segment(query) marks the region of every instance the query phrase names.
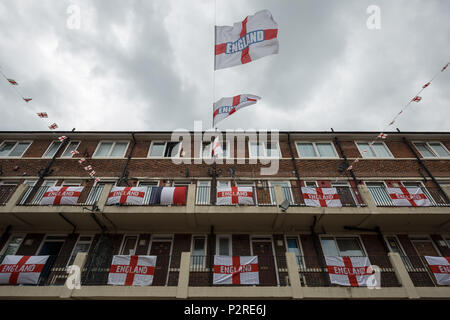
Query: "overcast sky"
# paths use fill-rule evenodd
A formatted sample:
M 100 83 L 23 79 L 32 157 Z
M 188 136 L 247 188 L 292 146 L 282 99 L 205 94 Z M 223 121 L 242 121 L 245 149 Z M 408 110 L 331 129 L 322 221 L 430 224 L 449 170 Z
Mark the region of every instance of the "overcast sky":
M 241 110 L 219 124 L 219 129 L 241 128 L 297 130 L 381 130 L 434 74 L 450 61 L 450 0 L 403 1 L 353 0 L 343 1 L 245 0 L 150 0 L 142 1 L 120 0 L 87 1 L 77 0 L 0 0 L 0 70 L 19 83 L 19 89 L 34 100 L 26 104 L 4 79 L 0 79 L 0 130 L 47 130 L 48 122 L 56 122 L 62 130 L 134 130 L 138 131 L 192 129 L 195 120 L 202 120 L 204 129 L 211 127 L 212 103 L 220 98 L 246 93 L 263 97 L 257 104 Z M 280 52 L 242 66 L 213 71 L 214 25 L 231 25 L 262 9 L 269 9 L 278 25 Z M 411 105 L 394 125 L 403 131 L 450 131 L 450 67 L 421 94 L 423 101 Z M 366 11 L 370 4 L 380 7 L 381 29 L 369 30 L 366 23 L 370 15 Z M 80 28 L 71 28 L 75 18 L 72 4 L 80 8 Z M 40 119 L 34 113 L 46 110 L 51 118 L 47 121 Z

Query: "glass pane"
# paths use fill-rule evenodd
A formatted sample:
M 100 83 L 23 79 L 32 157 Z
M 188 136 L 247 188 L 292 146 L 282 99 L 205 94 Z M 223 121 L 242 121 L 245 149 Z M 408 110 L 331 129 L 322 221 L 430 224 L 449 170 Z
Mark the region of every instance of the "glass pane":
M 401 255 L 403 255 L 403 252 L 402 252 L 400 247 L 397 241 L 394 237 L 387 237 L 387 240 L 392 251 Z
M 203 143 L 202 146 L 202 158 L 211 158 L 211 144 L 209 143 Z
M 342 256 L 364 256 L 364 254 L 360 245 L 358 239 L 350 238 L 339 238 L 341 239 L 336 239 L 341 255 Z
M 320 157 L 336 157 L 334 150 L 331 144 L 332 143 L 316 143 L 316 146 L 319 153 Z
M 167 145 L 166 151 L 164 155 L 166 157 L 176 157 L 178 154 L 178 150 L 180 146 L 180 143 L 178 142 L 168 142 Z
M 5 142 L 0 148 L 0 156 L 8 156 L 10 152 L 16 143 L 17 142 Z
M 53 157 L 56 153 L 61 144 L 62 143 L 58 141 L 54 141 L 49 148 L 45 154 L 44 157 Z
M 305 182 L 306 186 L 307 187 L 314 188 L 318 187 L 317 186 L 316 182 L 312 181 L 312 183 L 310 180 L 309 182 Z
M 416 147 L 419 151 L 423 157 L 436 157 L 428 148 L 425 143 L 419 143 L 415 144 Z
M 280 156 L 277 143 L 267 143 L 266 156 L 269 157 L 275 157 L 275 158 Z
M 71 151 L 77 150 L 76 149 L 78 146 L 78 142 L 70 142 L 69 146 L 66 149 L 62 155 L 62 157 L 72 157 Z
M 315 157 L 317 156 L 313 145 L 312 143 L 297 143 L 297 146 L 300 158 L 301 157 Z
M 288 252 L 293 252 L 296 256 L 300 256 L 300 252 L 298 244 L 297 239 L 293 238 L 288 238 L 287 240 L 288 248 Z
M 72 265 L 76 257 L 77 253 L 87 253 L 90 247 L 90 243 L 77 243 L 77 244 L 69 260 L 68 265 Z
M 134 255 L 135 247 L 137 241 L 137 237 L 133 236 L 129 237 L 126 237 L 124 245 L 122 249 L 122 254 L 125 255 Z
M 321 242 L 322 244 L 323 252 L 325 256 L 339 256 L 339 251 L 333 238 L 322 238 Z
M 10 156 L 19 157 L 23 155 L 23 154 L 30 144 L 29 142 L 19 142 L 14 149 L 9 155 Z
M 369 146 L 369 143 L 358 143 L 357 145 L 360 151 L 360 154 L 364 157 L 376 157 L 375 153 L 372 150 Z M 364 152 L 365 151 L 367 152 Z
M 23 240 L 23 237 L 21 236 L 14 236 L 10 241 L 6 250 L 5 249 L 4 255 L 15 255 L 19 247 Z
M 227 256 L 230 255 L 229 246 L 229 239 L 227 238 L 219 238 L 219 255 L 223 255 Z
M 124 157 L 128 143 L 124 142 L 120 142 L 115 144 L 112 151 L 110 155 L 112 157 Z
M 375 152 L 377 157 L 381 157 L 385 158 L 387 157 L 391 157 L 390 153 L 388 152 L 387 148 L 384 144 L 380 143 L 374 143 L 372 146 Z
M 428 144 L 430 145 L 436 154 L 438 154 L 439 157 L 450 157 L 450 153 L 439 143 L 432 143 Z
M 253 142 L 251 143 L 250 144 L 250 156 L 253 157 L 260 157 L 264 155 L 264 152 L 262 144 L 254 142 Z
M 111 148 L 113 144 L 112 142 L 102 142 L 97 150 L 95 154 L 95 156 L 100 157 L 107 157 L 109 154 Z
M 193 255 L 204 255 L 205 253 L 205 239 L 203 238 L 194 238 L 194 242 Z
M 165 147 L 165 143 L 163 142 L 159 143 L 153 143 L 151 147 L 150 154 L 149 156 L 152 157 L 162 157 L 164 154 Z

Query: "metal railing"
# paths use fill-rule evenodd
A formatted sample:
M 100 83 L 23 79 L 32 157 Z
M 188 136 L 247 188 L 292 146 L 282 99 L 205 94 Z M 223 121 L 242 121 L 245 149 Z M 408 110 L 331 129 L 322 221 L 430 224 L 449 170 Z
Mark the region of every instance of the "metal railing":
M 365 204 L 360 202 L 353 188 L 348 186 L 339 186 L 335 187 L 337 191 L 338 195 L 343 207 L 350 207 L 365 206 Z M 299 187 L 289 186 L 282 186 L 283 195 L 284 199 L 289 201 L 291 206 L 305 206 L 304 198 Z
M 17 187 L 17 185 L 0 185 L 0 205 L 4 205 L 7 203 L 11 196 L 15 191 Z
M 369 190 L 377 206 L 392 207 L 396 206 L 390 196 L 387 190 L 384 186 L 368 186 L 368 190 Z M 437 207 L 444 206 L 450 206 L 450 203 L 448 203 L 438 188 L 429 188 L 421 187 L 422 192 L 431 203 L 431 206 Z
M 49 186 L 42 186 L 36 189 L 31 186 L 29 186 L 24 193 L 24 194 L 18 204 L 22 206 L 36 206 L 40 205 L 41 201 L 46 193 L 51 187 Z M 92 205 L 99 200 L 99 198 L 104 186 L 100 185 L 101 186 L 85 186 L 82 191 L 78 199 L 77 198 L 77 203 L 72 205 L 78 206 L 85 205 Z M 67 204 L 59 204 L 62 205 L 69 205 Z M 53 205 L 58 205 L 57 203 Z
M 145 188 L 145 193 L 144 198 L 142 204 L 138 204 L 139 205 L 146 206 L 168 206 L 165 204 L 161 204 L 158 199 L 160 195 L 155 191 L 162 187 L 150 186 L 143 186 L 140 188 Z M 136 206 L 137 204 L 129 203 L 119 203 L 115 204 L 111 204 L 114 206 Z M 186 202 L 188 190 L 188 187 L 186 187 L 185 199 L 185 203 Z M 173 203 L 175 204 L 169 204 L 172 206 L 179 206 L 182 204 Z
M 423 256 L 411 256 L 401 255 L 401 258 L 410 277 L 415 287 L 432 287 L 437 286 L 435 278 L 426 260 Z
M 269 187 L 252 187 L 253 205 L 262 206 L 276 206 L 276 201 L 273 187 Z M 197 186 L 196 193 L 196 205 L 211 205 L 216 202 L 217 194 L 212 194 L 210 186 Z M 235 206 L 240 204 L 231 203 L 227 205 Z

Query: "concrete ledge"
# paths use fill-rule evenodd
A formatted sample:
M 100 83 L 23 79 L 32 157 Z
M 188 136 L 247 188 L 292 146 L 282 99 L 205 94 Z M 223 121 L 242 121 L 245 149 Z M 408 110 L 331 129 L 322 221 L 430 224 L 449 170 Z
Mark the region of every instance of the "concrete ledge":
M 250 298 L 261 299 L 292 299 L 292 291 L 291 287 L 222 287 L 188 287 L 188 298 L 192 298 L 197 299 L 197 298 L 206 299 L 229 298 L 234 299 L 246 299 Z
M 450 299 L 450 287 L 416 287 L 416 290 L 421 298 L 426 299 Z
M 81 288 L 73 291 L 71 298 L 80 299 L 170 299 L 175 299 L 177 292 L 177 286 L 170 287 L 156 286 L 133 287 L 125 286 L 82 286 Z
M 63 286 L 45 286 L 41 287 L 33 286 L 0 286 L 0 299 L 59 299 L 61 293 L 64 288 Z

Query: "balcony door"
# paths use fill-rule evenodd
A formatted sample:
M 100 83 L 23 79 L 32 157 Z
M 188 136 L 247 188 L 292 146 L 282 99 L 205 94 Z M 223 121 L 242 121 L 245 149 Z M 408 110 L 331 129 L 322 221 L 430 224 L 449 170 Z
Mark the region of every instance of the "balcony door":
M 419 256 L 440 256 L 440 255 L 437 250 L 433 244 L 431 239 L 425 238 L 412 238 L 411 241 Z
M 273 253 L 272 242 L 270 238 L 264 239 L 254 238 L 256 239 L 252 239 L 252 255 L 258 256 L 259 282 L 260 286 L 275 286 L 278 284 L 276 271 L 276 266 L 274 257 Z
M 165 286 L 167 282 L 168 276 L 168 272 L 170 261 L 170 257 L 172 242 L 171 240 L 162 240 L 156 239 L 152 241 L 150 252 L 150 255 L 154 255 L 157 256 L 153 282 L 152 286 Z

